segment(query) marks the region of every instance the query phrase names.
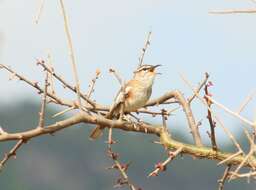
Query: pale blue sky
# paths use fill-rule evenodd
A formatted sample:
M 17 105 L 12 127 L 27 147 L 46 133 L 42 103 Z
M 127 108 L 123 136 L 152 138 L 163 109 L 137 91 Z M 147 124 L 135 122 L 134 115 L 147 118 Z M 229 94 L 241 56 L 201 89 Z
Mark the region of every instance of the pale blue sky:
M 87 1 L 65 1 L 70 23 L 77 62 L 79 70 L 79 76 L 82 83 L 82 89 L 86 89 L 89 81 L 98 67 L 102 70 L 102 76 L 98 82 L 94 97 L 104 103 L 110 103 L 119 85 L 107 71 L 111 67 L 117 70 L 127 79 L 131 76 L 132 70 L 137 66 L 140 50 L 143 45 L 146 35 L 149 30 L 153 31 L 151 46 L 145 58 L 145 62 L 149 64 L 162 64 L 163 66 L 160 70 L 163 74 L 157 78 L 153 92 L 154 97 L 172 89 L 180 89 L 187 97 L 191 92 L 180 79 L 179 73 L 184 73 L 195 85 L 201 80 L 205 71 L 209 72 L 212 80 L 215 85 L 212 91 L 214 98 L 231 108 L 236 109 L 248 94 L 256 89 L 255 82 L 256 58 L 255 54 L 256 38 L 255 39 L 256 29 L 255 23 L 256 15 L 208 15 L 209 10 L 232 8 L 246 8 L 256 6 L 251 1 L 241 0 L 232 1 L 222 0 L 211 1 L 199 0 L 186 1 L 174 0 L 143 0 L 139 1 L 131 0 Z M 5 64 L 10 65 L 18 71 L 35 80 L 43 81 L 40 68 L 35 66 L 36 58 L 45 57 L 48 49 L 52 53 L 55 69 L 70 81 L 73 81 L 67 51 L 62 19 L 58 1 L 46 1 L 41 19 L 38 25 L 33 22 L 38 8 L 38 1 L 2 0 L 0 4 L 0 16 L 1 62 Z M 0 72 L 0 79 L 1 83 L 0 96 L 2 102 L 17 100 L 26 96 L 35 96 L 34 91 L 19 82 L 9 82 L 5 72 Z M 243 115 L 252 118 L 256 102 L 254 100 Z M 205 113 L 204 108 L 199 106 L 194 109 L 199 113 L 197 119 L 203 118 Z M 60 87 L 59 94 L 71 98 L 75 98 L 73 94 L 68 93 Z M 229 124 L 236 123 L 236 120 L 229 120 Z

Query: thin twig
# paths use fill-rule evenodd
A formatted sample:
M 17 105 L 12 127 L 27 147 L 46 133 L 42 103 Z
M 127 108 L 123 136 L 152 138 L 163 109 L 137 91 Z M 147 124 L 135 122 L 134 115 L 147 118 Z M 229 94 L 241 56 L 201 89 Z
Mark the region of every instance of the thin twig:
M 71 85 L 62 77 L 49 67 L 43 62 L 42 61 L 38 61 L 37 64 L 38 65 L 42 66 L 45 71 L 46 69 L 49 73 L 53 73 L 52 74 L 59 82 L 63 84 L 63 86 L 71 90 L 76 93 L 77 93 L 77 92 L 76 88 Z M 80 93 L 81 98 L 82 98 L 86 101 L 94 108 L 97 106 L 95 102 L 91 101 L 87 96 L 81 93 L 81 90 Z
M 39 127 L 43 128 L 44 126 L 45 115 L 45 111 L 47 99 L 48 82 L 48 72 L 46 71 L 45 81 L 44 92 L 42 97 L 41 110 L 39 114 L 39 120 L 38 127 Z
M 255 177 L 256 175 L 256 171 L 252 172 L 244 173 L 240 173 L 240 174 L 233 172 L 229 172 L 231 176 L 232 175 L 233 175 L 233 179 L 238 178 L 246 178 Z
M 31 86 L 37 90 L 39 94 L 43 93 L 44 91 L 44 89 L 39 86 L 38 83 L 39 82 L 34 82 L 19 74 L 13 70 L 9 67 L 2 64 L 0 64 L 0 68 L 4 69 L 10 73 L 15 76 L 20 80 L 23 81 L 30 86 Z M 73 103 L 69 101 L 64 100 L 56 96 L 56 95 L 49 92 L 47 92 L 47 95 L 51 98 L 57 103 L 63 105 L 69 106 L 73 106 Z
M 169 118 L 167 117 L 166 116 L 166 110 L 162 109 L 162 123 L 165 130 L 167 130 L 167 125 L 166 120 Z
M 242 14 L 246 13 L 244 14 L 256 13 L 256 9 L 228 9 L 226 10 L 215 10 L 209 11 L 209 14 Z
M 37 13 L 35 17 L 35 23 L 38 24 L 42 14 L 45 2 L 45 0 L 40 0 L 39 7 Z
M 124 82 L 121 77 L 116 70 L 115 70 L 111 68 L 109 70 L 110 73 L 113 73 L 116 78 L 121 86 L 123 86 Z
M 244 101 L 244 103 L 243 101 L 239 108 L 237 112 L 239 115 L 241 113 L 248 104 L 256 95 L 256 91 L 254 91 L 254 92 L 248 95 Z
M 207 110 L 207 118 L 209 122 L 210 126 L 211 133 L 210 136 L 211 141 L 213 150 L 217 151 L 215 150 L 217 150 L 217 145 L 215 135 L 215 130 L 216 124 L 212 117 L 211 111 L 208 108 Z M 209 96 L 210 95 L 208 89 L 208 88 L 211 84 L 212 83 L 207 83 L 209 84 L 206 84 L 204 88 L 205 94 L 207 96 Z M 205 97 L 205 99 L 207 103 L 209 108 L 210 108 L 212 104 L 210 100 L 209 102 L 209 99 Z
M 208 107 L 208 108 L 211 112 L 211 113 L 214 118 L 220 125 L 224 131 L 233 143 L 238 150 L 238 151 L 243 152 L 241 147 L 239 143 L 237 141 L 234 136 L 226 126 L 225 128 L 225 126 L 221 119 L 220 120 L 220 116 L 216 116 L 218 115 L 216 114 Z
M 97 69 L 95 73 L 95 77 L 92 79 L 90 84 L 89 85 L 89 89 L 87 93 L 87 98 L 90 98 L 92 93 L 94 92 L 94 88 L 95 88 L 96 81 L 99 77 L 100 73 L 101 73 L 99 69 Z
M 108 153 L 109 157 L 113 160 L 114 164 L 111 168 L 114 168 L 118 170 L 122 177 L 123 178 L 118 179 L 116 184 L 115 187 L 122 187 L 124 185 L 129 185 L 127 186 L 131 189 L 129 190 L 136 190 L 135 186 L 131 183 L 126 172 L 130 164 L 121 164 L 119 160 L 118 161 L 119 155 L 120 154 L 112 152 L 112 148 L 111 146 L 117 142 L 112 139 L 112 127 L 109 128 L 108 139 Z
M 54 118 L 61 115 L 65 114 L 67 112 L 71 111 L 75 109 L 75 106 L 71 107 L 70 107 L 59 112 L 53 115 L 52 118 Z
M 54 77 L 53 75 L 54 71 L 52 57 L 50 53 L 51 52 L 48 52 L 47 57 L 47 62 L 49 66 L 50 72 L 49 71 L 50 75 L 49 87 L 50 89 L 52 94 L 56 94 L 55 91 L 54 81 Z
M 63 14 L 64 26 L 65 32 L 67 39 L 68 46 L 69 50 L 69 54 L 71 61 L 72 68 L 73 74 L 73 76 L 75 80 L 77 97 L 78 105 L 79 108 L 82 112 L 82 105 L 80 95 L 80 85 L 78 75 L 76 64 L 74 52 L 73 47 L 71 35 L 68 23 L 68 20 L 64 5 L 63 0 L 59 0 L 61 6 L 62 16 Z
M 228 178 L 229 172 L 232 166 L 230 165 L 229 164 L 226 168 L 222 177 L 219 181 L 218 179 L 219 186 L 218 190 L 223 190 L 224 188 L 224 184 L 227 178 Z
M 152 31 L 150 31 L 147 36 L 146 41 L 143 48 L 142 47 L 140 58 L 139 56 L 139 61 L 138 68 L 143 64 L 144 58 L 146 52 L 148 47 L 149 47 L 150 43 L 151 35 L 152 35 Z
M 155 168 L 156 169 L 152 171 L 148 176 L 149 177 L 156 176 L 160 173 L 158 172 L 165 171 L 168 163 L 170 162 L 179 155 L 182 151 L 183 147 L 180 147 L 180 148 L 176 150 L 173 152 L 170 151 L 169 154 L 168 158 L 163 162 L 161 163 L 156 164 Z
M 254 128 L 256 127 L 255 125 L 254 127 L 254 123 L 243 117 L 239 114 L 231 110 L 222 104 L 218 102 L 211 97 L 210 96 L 206 96 L 209 100 L 220 108 L 227 112 L 228 113 L 236 117 L 243 122 L 248 125 Z
M 244 131 L 247 137 L 250 144 L 250 150 L 248 154 L 246 155 L 244 159 L 240 164 L 231 175 L 229 179 L 232 180 L 236 173 L 237 175 L 239 171 L 247 162 L 250 164 L 250 160 L 249 160 L 253 155 L 255 151 L 255 146 L 253 138 L 249 136 L 251 135 L 249 133 L 245 128 Z M 255 168 L 252 164 L 252 168 L 255 169 Z
M 239 172 L 239 171 L 247 162 L 249 158 L 253 155 L 254 151 L 252 150 L 250 150 L 250 151 L 245 157 L 241 163 L 239 165 L 234 172 L 230 177 L 229 179 L 232 180 L 235 174 Z
M 24 142 L 24 140 L 22 139 L 20 140 L 19 140 L 9 152 L 5 154 L 4 158 L 1 160 L 0 165 L 0 172 L 3 168 L 3 167 L 6 163 L 11 157 L 15 157 L 16 155 L 16 151 L 21 147 Z
M 172 114 L 174 112 L 181 108 L 179 105 L 178 107 L 171 109 L 168 111 L 167 112 L 168 116 Z
M 170 116 L 170 115 L 172 112 L 177 110 L 177 108 L 172 110 L 171 110 L 167 112 L 167 111 L 163 113 L 164 112 L 152 111 L 144 109 L 140 109 L 135 112 L 138 114 L 142 113 L 145 114 L 149 114 L 153 116 L 154 117 L 157 115 L 161 115 Z
M 200 96 L 193 88 L 191 82 L 190 84 L 190 80 L 189 82 L 184 75 L 181 75 L 182 80 L 183 80 L 188 87 L 190 87 L 191 90 L 195 93 L 197 98 L 204 104 L 214 117 L 216 121 L 218 121 L 220 125 L 223 129 L 224 131 L 228 136 L 240 152 L 241 150 L 242 152 L 242 150 L 239 144 L 235 139 L 231 132 L 227 129 L 219 118 L 214 114 L 212 110 L 208 105 L 206 101 L 201 97 Z M 210 96 L 206 96 L 207 98 Z
M 203 80 L 195 91 L 197 93 L 192 94 L 194 95 L 188 99 L 188 102 L 191 103 L 196 96 L 196 94 L 200 92 L 200 90 L 204 87 L 207 82 L 209 78 L 209 75 L 206 71 L 205 76 L 204 80 Z
M 113 140 L 112 136 L 113 132 L 112 134 L 113 130 L 111 126 L 109 129 L 108 138 L 107 145 L 108 143 L 109 148 L 111 148 L 111 145 L 116 143 L 117 142 Z
M 241 150 L 231 155 L 225 159 L 219 162 L 217 165 L 221 165 L 227 162 L 240 155 L 243 154 L 243 150 L 242 152 Z
M 184 97 L 181 93 L 182 92 L 176 91 L 175 96 L 175 97 L 179 102 L 182 107 L 183 107 L 183 111 L 184 111 L 190 128 L 192 136 L 193 136 L 194 141 L 197 146 L 203 146 L 199 130 L 198 125 L 196 124 L 194 116 L 191 108 L 189 103 L 188 103 Z

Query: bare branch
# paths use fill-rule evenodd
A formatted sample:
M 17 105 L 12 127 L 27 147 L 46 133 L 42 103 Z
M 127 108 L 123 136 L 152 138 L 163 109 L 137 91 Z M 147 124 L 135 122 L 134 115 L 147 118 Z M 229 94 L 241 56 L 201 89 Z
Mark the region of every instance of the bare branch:
M 250 144 L 250 150 L 248 154 L 246 155 L 244 159 L 235 170 L 231 175 L 229 178 L 230 178 L 231 181 L 234 177 L 246 163 L 250 164 L 250 159 L 253 157 L 254 159 L 253 155 L 256 150 L 253 138 L 252 138 L 249 133 L 245 128 L 244 131 L 247 137 Z M 253 170 L 254 169 L 255 171 L 255 168 L 252 164 L 251 166 Z
M 52 118 L 54 118 L 61 115 L 65 114 L 65 113 L 75 109 L 75 106 L 71 107 L 70 107 L 57 113 L 52 116 Z
M 37 13 L 35 17 L 35 23 L 38 24 L 42 14 L 45 2 L 45 0 L 40 0 L 39 5 L 39 7 Z
M 206 71 L 205 76 L 204 80 L 203 80 L 195 91 L 196 93 L 192 94 L 194 95 L 188 99 L 189 105 L 191 103 L 196 96 L 196 94 L 198 94 L 200 91 L 206 84 L 209 78 L 209 75 Z
M 21 139 L 21 140 L 18 141 L 15 145 L 9 152 L 5 154 L 4 158 L 1 160 L 0 165 L 0 171 L 1 171 L 8 160 L 12 157 L 16 157 L 16 151 L 21 147 L 24 142 L 25 141 Z
M 52 94 L 56 94 L 55 91 L 54 80 L 53 71 L 54 73 L 53 64 L 52 57 L 50 53 L 51 52 L 48 52 L 47 57 L 47 62 L 49 66 L 50 71 L 49 74 L 50 72 L 49 83 L 49 87 L 51 91 Z
M 95 73 L 95 77 L 92 79 L 90 84 L 89 85 L 89 89 L 87 93 L 87 98 L 89 99 L 94 91 L 95 86 L 96 82 L 96 81 L 99 77 L 100 73 L 101 73 L 99 69 L 97 69 Z
M 114 74 L 114 75 L 118 81 L 121 87 L 122 86 L 124 85 L 124 82 L 122 78 L 118 73 L 117 71 L 111 68 L 110 67 L 109 72 Z
M 48 72 L 46 72 L 45 81 L 44 93 L 42 97 L 41 112 L 40 110 L 39 117 L 40 115 L 39 120 L 39 122 L 38 127 L 42 127 L 40 128 L 44 127 L 45 114 L 45 110 L 47 98 L 48 81 Z
M 145 105 L 148 106 L 159 105 L 172 98 L 175 98 L 183 108 L 184 113 L 185 111 L 186 118 L 192 134 L 194 140 L 196 145 L 198 146 L 202 146 L 201 138 L 200 135 L 197 124 L 196 123 L 191 109 L 189 104 L 181 93 L 180 91 L 176 90 L 165 93 L 163 96 L 162 96 L 156 99 L 151 100 Z
M 188 154 L 200 158 L 212 159 L 221 161 L 231 156 L 233 154 L 219 151 L 214 151 L 210 148 L 206 147 L 200 147 L 189 144 L 182 143 L 171 138 L 167 132 L 163 130 L 162 126 L 144 124 L 142 125 L 138 124 L 136 128 L 134 128 L 134 125 L 130 123 L 125 121 L 115 120 L 110 120 L 105 118 L 101 116 L 92 116 L 88 114 L 84 113 L 79 113 L 69 118 L 43 128 L 36 128 L 28 131 L 17 133 L 6 133 L 0 135 L 0 141 L 4 141 L 19 140 L 23 139 L 26 140 L 39 136 L 47 134 L 52 134 L 58 131 L 76 124 L 81 123 L 86 123 L 97 124 L 105 126 L 109 128 L 110 127 L 126 131 L 141 132 L 139 133 L 154 134 L 160 137 L 160 142 L 166 147 L 172 149 L 178 149 L 182 147 L 182 154 Z M 233 158 L 226 162 L 226 164 L 239 165 L 245 158 L 242 154 Z M 256 167 L 256 159 L 251 157 L 250 163 L 245 163 L 244 167 L 249 167 L 253 166 Z
M 255 172 L 241 173 L 240 174 L 233 172 L 229 172 L 231 176 L 232 175 L 233 175 L 233 179 L 238 178 L 249 178 L 254 177 L 255 179 L 256 174 L 256 170 Z
M 170 150 L 169 155 L 169 156 L 164 162 L 156 164 L 155 168 L 157 168 L 149 174 L 148 177 L 155 176 L 156 176 L 160 173 L 158 172 L 165 171 L 168 163 L 170 162 L 179 155 L 182 151 L 183 147 L 181 147 L 176 150 L 177 151 L 171 152 Z
M 218 179 L 219 186 L 218 190 L 223 190 L 224 188 L 224 184 L 226 180 L 228 177 L 229 172 L 231 168 L 231 165 L 228 165 L 225 170 L 223 176 L 219 181 Z
M 246 124 L 254 128 L 256 127 L 254 123 L 243 117 L 237 113 L 227 108 L 227 107 L 213 99 L 212 97 L 208 96 L 206 96 L 209 100 L 220 108 L 223 109 L 223 110 L 237 118 Z
M 171 138 L 170 137 L 167 133 L 165 133 L 162 131 L 160 135 L 160 142 L 166 147 L 170 149 L 177 149 L 181 147 L 183 147 L 182 152 L 182 154 L 188 154 L 198 158 L 205 158 L 213 160 L 217 160 L 221 161 L 226 159 L 233 155 L 232 153 L 227 153 L 220 151 L 213 151 L 212 148 L 204 147 L 199 147 L 182 143 Z M 229 164 L 234 165 L 238 165 L 243 161 L 245 157 L 242 155 L 240 155 L 226 161 L 227 166 Z M 251 167 L 251 165 L 255 166 L 256 162 L 256 158 L 251 158 L 250 163 L 251 164 L 247 163 L 243 166 L 250 167 Z
M 117 142 L 112 139 L 112 127 L 109 128 L 108 141 L 108 153 L 109 157 L 113 160 L 114 164 L 110 169 L 114 168 L 118 170 L 122 177 L 117 180 L 117 185 L 116 183 L 115 187 L 121 187 L 125 185 L 129 185 L 127 186 L 131 189 L 129 190 L 136 190 L 135 186 L 133 185 L 128 177 L 127 173 L 126 172 L 130 164 L 122 164 L 119 160 L 119 154 L 112 151 L 112 147 L 111 146 Z
M 52 69 L 45 64 L 44 62 L 40 61 L 38 61 L 37 64 L 38 65 L 42 66 L 44 70 L 45 69 L 46 70 L 54 76 L 58 81 L 64 85 L 64 87 L 68 88 L 69 89 L 76 93 L 77 93 L 77 92 L 76 88 L 71 85 L 63 78 L 59 75 Z M 96 107 L 96 106 L 95 102 L 91 101 L 88 97 L 82 94 L 80 90 L 80 94 L 81 98 L 82 98 L 89 103 L 92 107 Z
M 207 118 L 209 122 L 210 126 L 211 133 L 210 136 L 211 141 L 213 150 L 217 150 L 217 146 L 215 134 L 215 130 L 216 124 L 212 117 L 211 111 L 208 108 L 207 110 Z M 209 100 L 206 96 L 210 96 L 208 89 L 208 87 L 212 84 L 208 82 L 208 84 L 206 84 L 204 88 L 205 94 L 205 96 L 206 94 L 205 99 L 207 103 L 209 108 L 210 108 L 212 103 Z
M 254 91 L 254 92 L 248 95 L 244 101 L 244 103 L 243 101 L 237 112 L 239 115 L 241 113 L 248 104 L 256 95 L 256 91 Z
M 209 14 L 247 14 L 256 13 L 256 9 L 228 9 L 226 10 L 215 10 L 209 11 Z
M 239 144 L 235 139 L 231 132 L 227 129 L 219 118 L 215 115 L 214 114 L 212 110 L 208 105 L 206 101 L 201 97 L 200 96 L 197 92 L 193 90 L 193 88 L 191 84 L 185 77 L 186 76 L 181 75 L 182 80 L 187 84 L 196 95 L 199 100 L 201 100 L 201 101 L 208 109 L 209 110 L 216 120 L 217 121 L 219 122 L 221 127 L 222 127 L 224 131 L 232 141 L 239 151 L 243 151 L 242 150 Z M 207 98 L 210 96 L 206 96 Z
M 225 163 L 231 160 L 237 156 L 244 154 L 242 153 L 244 152 L 240 150 L 239 152 L 238 150 L 238 152 L 231 155 L 217 164 L 218 165 L 224 164 Z
M 150 43 L 150 39 L 151 39 L 152 32 L 150 31 L 147 36 L 146 41 L 143 48 L 142 47 L 140 58 L 139 56 L 139 61 L 138 68 L 143 64 L 144 58 L 146 52 L 148 47 L 149 47 Z
M 71 35 L 68 23 L 68 19 L 66 13 L 64 5 L 63 0 L 58 1 L 60 2 L 62 14 L 63 15 L 64 25 L 65 32 L 67 39 L 69 51 L 69 55 L 71 60 L 72 69 L 73 73 L 73 76 L 75 80 L 77 97 L 78 105 L 79 108 L 82 112 L 82 106 L 80 96 L 80 85 L 78 76 L 78 72 L 77 71 L 75 57 L 73 47 Z
M 14 71 L 9 67 L 2 64 L 0 64 L 0 68 L 3 68 L 4 69 L 15 76 L 20 80 L 23 81 L 30 86 L 36 89 L 38 92 L 40 94 L 44 92 L 44 89 L 39 86 L 38 83 L 39 82 L 34 82 L 19 74 Z M 64 100 L 49 92 L 47 92 L 47 95 L 51 98 L 57 103 L 61 105 L 69 106 L 73 106 L 74 104 L 74 103 L 70 101 Z

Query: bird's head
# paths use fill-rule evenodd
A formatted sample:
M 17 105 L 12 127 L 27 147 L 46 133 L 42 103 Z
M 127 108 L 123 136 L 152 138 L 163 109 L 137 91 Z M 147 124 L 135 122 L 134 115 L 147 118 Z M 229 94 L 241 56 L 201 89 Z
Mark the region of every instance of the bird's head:
M 137 80 L 144 82 L 147 84 L 152 85 L 155 77 L 155 76 L 160 73 L 158 73 L 156 72 L 156 68 L 162 65 L 142 65 L 135 71 L 134 72 L 134 79 Z

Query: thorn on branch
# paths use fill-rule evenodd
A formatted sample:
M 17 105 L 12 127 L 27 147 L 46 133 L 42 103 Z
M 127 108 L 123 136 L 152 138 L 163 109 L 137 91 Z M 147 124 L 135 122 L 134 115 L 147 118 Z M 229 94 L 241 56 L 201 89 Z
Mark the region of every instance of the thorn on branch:
M 119 156 L 119 154 L 118 153 L 114 153 L 111 149 L 112 148 L 108 148 L 108 152 L 107 152 L 109 157 L 114 160 L 117 160 Z
M 200 127 L 202 124 L 202 118 L 201 120 L 197 122 L 197 127 Z
M 121 168 L 123 171 L 127 171 L 131 163 L 132 162 L 129 162 L 125 164 L 120 164 Z M 105 169 L 117 169 L 118 171 L 119 168 L 117 164 L 115 164 L 111 166 Z
M 109 157 L 113 160 L 114 164 L 109 168 L 107 169 L 117 169 L 120 173 L 121 177 L 119 178 L 118 179 L 116 185 L 113 187 L 121 187 L 127 184 L 130 189 L 131 190 L 136 190 L 135 186 L 129 181 L 128 176 L 126 172 L 128 168 L 130 165 L 130 163 L 124 164 L 120 163 L 118 159 L 119 158 L 119 154 L 113 152 L 111 147 L 113 143 L 115 143 L 112 139 L 112 127 L 109 128 L 108 141 L 108 148 L 107 153 Z
M 166 171 L 167 167 L 166 165 L 165 165 L 161 162 L 160 162 L 155 165 L 155 169 L 159 169 L 159 172 Z
M 127 179 L 119 178 L 118 178 L 115 185 L 114 184 L 114 188 L 119 188 L 125 186 L 123 185 L 128 185 L 128 180 Z

